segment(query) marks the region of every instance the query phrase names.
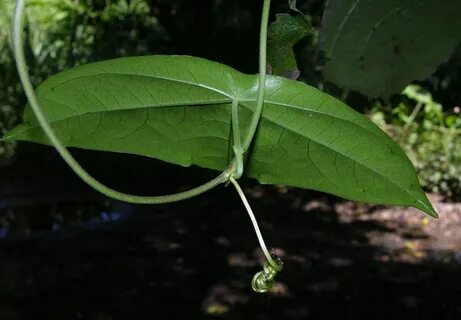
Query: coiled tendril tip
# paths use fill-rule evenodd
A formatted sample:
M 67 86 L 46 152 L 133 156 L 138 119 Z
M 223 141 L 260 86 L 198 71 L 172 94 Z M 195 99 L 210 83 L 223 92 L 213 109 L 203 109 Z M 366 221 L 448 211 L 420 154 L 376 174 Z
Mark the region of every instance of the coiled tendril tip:
M 265 262 L 263 266 L 263 270 L 255 274 L 251 282 L 252 288 L 255 292 L 260 293 L 265 293 L 273 287 L 275 277 L 283 268 L 283 262 L 276 255 L 272 254 L 272 259 Z

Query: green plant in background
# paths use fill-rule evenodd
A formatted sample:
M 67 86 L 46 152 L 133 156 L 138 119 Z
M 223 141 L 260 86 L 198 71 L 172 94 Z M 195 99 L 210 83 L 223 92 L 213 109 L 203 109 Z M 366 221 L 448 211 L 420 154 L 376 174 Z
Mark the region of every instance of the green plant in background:
M 319 44 L 327 60 L 322 71 L 326 79 L 347 90 L 356 90 L 370 97 L 387 97 L 400 92 L 412 81 L 425 79 L 442 62 L 450 57 L 461 40 L 461 20 L 456 17 L 461 10 L 461 0 L 448 0 L 441 2 L 437 0 L 370 0 L 366 1 L 352 0 L 329 0 L 323 16 Z
M 417 85 L 410 85 L 403 92 L 404 99 L 392 109 L 392 113 L 385 112 L 382 106 L 376 106 L 372 111 L 371 119 L 398 141 L 409 156 L 416 168 L 422 185 L 429 191 L 445 194 L 449 197 L 457 197 L 461 192 L 461 119 L 459 107 L 453 108 L 452 112 L 444 113 L 442 105 L 432 100 L 431 94 Z
M 10 36 L 11 32 L 10 25 L 6 22 L 10 21 L 10 17 L 13 7 L 12 2 L 2 1 L 0 4 L 0 133 L 5 134 L 8 129 L 12 128 L 16 121 L 16 113 L 12 106 L 15 105 L 15 97 L 17 97 L 19 92 L 19 86 L 11 86 L 7 83 L 14 82 L 11 78 L 16 76 L 12 62 L 12 53 L 10 43 Z M 14 144 L 11 144 L 0 142 L 0 163 L 8 159 L 13 154 Z
M 267 250 L 253 214 L 236 180 L 243 175 L 255 178 L 262 183 L 283 184 L 322 191 L 358 201 L 416 207 L 435 218 L 437 214 L 419 185 L 414 167 L 400 147 L 365 117 L 329 95 L 303 83 L 276 76 L 266 76 L 266 46 L 269 6 L 270 0 L 264 0 L 260 40 L 259 75 L 248 75 L 222 64 L 190 56 L 151 56 L 122 58 L 83 65 L 60 73 L 44 81 L 35 92 L 29 80 L 21 41 L 22 19 L 24 0 L 18 0 L 15 22 L 14 44 L 19 73 L 31 106 L 25 109 L 23 123 L 7 133 L 2 140 L 11 141 L 23 140 L 53 145 L 77 174 L 92 187 L 110 197 L 133 203 L 164 203 L 183 200 L 202 193 L 220 184 L 231 182 L 237 190 L 251 218 L 267 261 L 262 272 L 258 273 L 253 280 L 253 288 L 259 292 L 269 289 L 281 265 Z M 93 178 L 77 162 L 65 147 L 75 147 L 148 156 L 184 166 L 194 165 L 222 171 L 216 178 L 192 190 L 173 195 L 146 197 L 126 194 L 109 188 Z M 290 54 L 294 43 L 304 35 L 309 28 L 302 28 L 295 32 L 288 26 L 295 21 L 308 23 L 297 10 L 293 19 L 279 19 L 273 27 L 271 66 L 280 73 L 296 71 L 295 58 Z M 288 59 L 280 62 L 277 56 L 281 51 Z M 341 21 L 346 21 L 352 13 L 347 10 Z M 290 1 L 290 7 L 296 9 L 296 1 Z M 371 31 L 377 31 L 377 26 L 371 23 Z

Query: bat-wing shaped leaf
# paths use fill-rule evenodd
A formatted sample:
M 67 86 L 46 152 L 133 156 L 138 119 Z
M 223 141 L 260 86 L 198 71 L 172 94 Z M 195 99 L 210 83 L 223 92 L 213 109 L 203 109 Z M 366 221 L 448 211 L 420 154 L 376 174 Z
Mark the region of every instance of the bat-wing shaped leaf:
M 38 98 L 55 130 L 67 146 L 148 156 L 184 166 L 194 165 L 221 170 L 228 165 L 231 146 L 231 101 L 238 98 L 241 131 L 245 132 L 255 106 L 258 84 L 257 75 L 246 75 L 221 64 L 188 56 L 152 56 L 119 59 L 90 64 L 68 70 L 50 78 L 37 88 Z M 308 85 L 281 77 L 269 76 L 266 85 L 267 89 L 262 117 L 245 172 L 263 183 L 275 183 L 313 189 L 364 202 L 414 206 L 433 216 L 437 215 L 420 187 L 412 164 L 396 143 L 363 116 L 339 101 Z M 30 109 L 26 108 L 23 123 L 7 134 L 4 140 L 24 140 L 47 144 L 48 140 L 38 125 Z

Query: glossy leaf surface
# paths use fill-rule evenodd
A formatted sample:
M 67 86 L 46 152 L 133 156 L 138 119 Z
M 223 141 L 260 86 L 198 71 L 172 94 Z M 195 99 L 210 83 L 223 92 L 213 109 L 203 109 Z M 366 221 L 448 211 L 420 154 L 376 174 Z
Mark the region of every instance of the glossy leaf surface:
M 194 165 L 221 170 L 226 167 L 231 157 L 231 101 L 238 98 L 241 132 L 245 132 L 254 108 L 258 84 L 257 75 L 246 75 L 221 64 L 187 56 L 152 56 L 125 58 L 85 65 L 60 73 L 41 84 L 37 90 L 38 98 L 55 130 L 67 146 L 148 156 L 185 166 Z M 413 166 L 398 145 L 367 119 L 341 102 L 308 85 L 281 77 L 269 76 L 266 85 L 267 89 L 262 117 L 247 165 L 245 173 L 263 183 L 282 184 L 323 191 L 350 199 L 368 202 L 414 206 L 432 215 L 436 214 L 420 187 Z M 6 135 L 5 140 L 24 140 L 44 143 L 48 142 L 30 110 L 26 108 L 24 122 Z

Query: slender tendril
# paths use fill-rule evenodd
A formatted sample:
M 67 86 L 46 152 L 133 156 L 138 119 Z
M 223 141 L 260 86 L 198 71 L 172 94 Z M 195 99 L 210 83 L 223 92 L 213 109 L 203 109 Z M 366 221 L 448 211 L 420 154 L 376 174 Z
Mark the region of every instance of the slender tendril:
M 30 80 L 26 65 L 22 40 L 25 0 L 17 0 L 13 25 L 13 37 L 14 55 L 19 75 L 31 107 L 41 127 L 52 144 L 64 160 L 81 179 L 96 190 L 109 197 L 126 202 L 142 204 L 156 204 L 176 202 L 196 196 L 205 192 L 227 181 L 236 169 L 234 160 L 228 168 L 215 178 L 208 182 L 193 189 L 183 192 L 169 195 L 159 196 L 140 196 L 123 193 L 110 188 L 98 181 L 87 172 L 81 166 L 62 143 L 50 125 L 41 108 Z
M 253 225 L 253 227 L 257 236 L 260 246 L 265 256 L 268 261 L 273 261 L 273 260 L 265 243 L 254 214 L 248 202 L 244 193 L 240 187 L 237 181 L 232 177 L 228 180 L 232 183 L 241 199 L 247 211 Z
M 247 211 L 258 239 L 261 248 L 266 258 L 266 261 L 263 266 L 263 270 L 255 274 L 252 280 L 252 286 L 253 290 L 259 293 L 263 293 L 267 291 L 272 288 L 276 274 L 283 269 L 283 265 L 280 259 L 278 259 L 275 255 L 271 255 L 266 245 L 254 214 L 248 201 L 247 200 L 245 195 L 238 183 L 233 177 L 230 177 L 230 181 L 234 186 L 244 205 Z

